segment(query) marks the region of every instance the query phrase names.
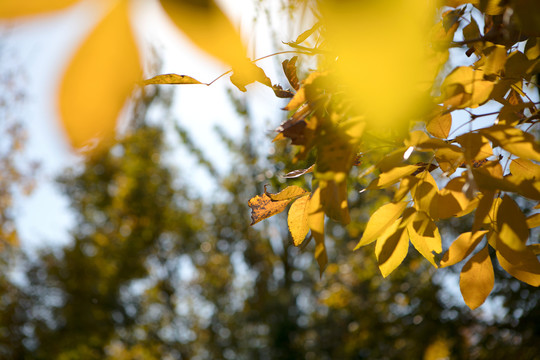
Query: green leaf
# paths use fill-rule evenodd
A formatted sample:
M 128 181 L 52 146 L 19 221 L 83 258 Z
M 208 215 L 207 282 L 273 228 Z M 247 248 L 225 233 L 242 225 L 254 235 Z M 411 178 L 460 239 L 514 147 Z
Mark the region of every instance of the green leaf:
M 484 303 L 485 300 L 492 290 L 494 285 L 494 275 L 492 263 L 489 254 L 487 245 L 471 258 L 462 269 L 460 276 L 460 289 L 464 300 L 468 307 L 474 310 Z

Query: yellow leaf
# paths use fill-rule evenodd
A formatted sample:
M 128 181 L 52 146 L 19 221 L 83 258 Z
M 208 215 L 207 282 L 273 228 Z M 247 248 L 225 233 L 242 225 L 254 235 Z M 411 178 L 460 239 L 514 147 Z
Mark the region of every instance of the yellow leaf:
M 540 213 L 536 213 L 536 214 L 531 215 L 526 219 L 527 227 L 530 229 L 540 226 Z
M 200 1 L 178 0 L 160 0 L 161 5 L 177 27 L 192 41 L 200 48 L 209 54 L 219 59 L 229 65 L 235 70 L 249 67 L 250 63 L 246 57 L 246 50 L 237 31 L 224 13 L 216 4 L 213 0 Z
M 327 254 L 324 241 L 324 213 L 321 201 L 321 195 L 320 188 L 317 188 L 312 194 L 308 202 L 308 225 L 316 242 L 315 253 L 315 257 L 319 265 L 321 276 L 328 263 Z
M 294 245 L 297 246 L 301 245 L 307 235 L 309 231 L 308 220 L 308 210 L 309 196 L 306 195 L 301 197 L 294 201 L 289 210 L 288 217 L 288 225 L 290 232 L 292 236 Z
M 343 224 L 348 224 L 350 221 L 347 198 L 348 193 L 347 190 L 347 184 L 346 180 L 338 182 L 333 180 L 329 181 L 320 180 L 321 200 L 325 212 L 328 217 Z
M 438 267 L 435 261 L 435 257 L 434 253 L 438 254 L 442 252 L 441 236 L 436 225 L 425 212 L 420 211 L 415 213 L 414 217 L 407 227 L 408 234 L 411 242 L 417 250 L 423 256 L 436 268 Z
M 512 198 L 505 194 L 497 212 L 497 225 L 499 234 L 498 236 L 501 242 L 502 242 L 513 250 L 520 251 L 525 248 L 525 244 L 529 236 L 529 232 L 525 215 L 521 211 L 519 207 Z
M 534 136 L 510 125 L 494 125 L 494 126 L 480 130 L 481 133 L 494 143 L 494 145 L 499 146 L 511 153 L 521 158 L 534 160 L 536 161 L 540 161 L 540 146 Z
M 403 178 L 413 173 L 420 168 L 416 165 L 407 165 L 395 167 L 387 171 L 380 174 L 378 178 L 374 179 L 367 187 L 368 190 L 375 189 L 379 189 L 387 187 L 399 181 Z
M 251 217 L 252 221 L 250 225 L 253 225 L 267 218 L 277 214 L 283 211 L 292 200 L 272 201 L 265 191 L 261 196 L 257 195 L 249 200 L 248 205 L 251 209 Z
M 305 195 L 309 192 L 297 186 L 293 185 L 287 187 L 278 193 L 277 194 L 273 194 L 265 192 L 272 201 L 292 200 Z
M 540 180 L 540 165 L 534 163 L 528 160 L 519 158 L 512 160 L 510 166 L 510 170 L 511 174 L 521 179 L 531 179 Z
M 455 69 L 446 77 L 441 86 L 441 96 L 439 100 L 450 106 L 457 108 L 476 107 L 486 102 L 489 98 L 495 84 L 494 82 L 484 80 L 484 72 L 481 70 L 475 70 L 467 66 L 460 66 Z
M 413 176 L 407 176 L 401 179 L 400 185 L 397 191 L 395 192 L 394 197 L 394 201 L 392 202 L 398 202 L 403 200 L 403 199 L 418 182 L 419 180 L 417 177 Z
M 383 277 L 387 277 L 394 269 L 402 263 L 408 252 L 409 242 L 406 229 L 401 224 L 401 219 L 398 219 L 378 238 L 376 243 L 375 252 L 381 273 L 382 273 Z
M 426 129 L 431 135 L 441 139 L 444 139 L 448 138 L 452 123 L 452 117 L 451 113 L 443 113 L 442 111 L 429 121 L 426 126 Z
M 50 0 L 46 1 L 40 0 L 28 0 L 24 1 L 10 0 L 2 0 L 0 3 L 0 18 L 10 18 L 22 16 L 32 15 L 64 9 L 78 2 L 80 0 Z
M 87 145 L 96 138 L 111 138 L 114 134 L 117 118 L 126 100 L 130 95 L 134 86 L 140 79 L 141 71 L 138 52 L 131 29 L 128 16 L 128 1 L 122 0 L 117 3 L 111 11 L 93 31 L 78 50 L 66 70 L 59 91 L 59 107 L 63 124 L 72 145 L 77 149 Z
M 474 310 L 484 303 L 485 300 L 492 290 L 494 285 L 494 275 L 492 263 L 489 254 L 487 245 L 476 254 L 466 263 L 461 272 L 460 279 L 460 289 L 465 302 L 470 309 Z
M 441 169 L 443 171 L 448 174 L 453 174 L 456 170 L 464 160 L 464 155 L 461 148 L 456 149 L 452 148 L 439 148 L 435 154 L 435 158 Z
M 485 137 L 480 134 L 476 133 L 467 133 L 459 136 L 455 139 L 462 147 L 464 149 L 465 159 L 469 161 L 478 161 L 486 159 L 488 157 L 493 155 L 493 151 L 489 142 Z
M 476 247 L 480 242 L 483 236 L 489 231 L 485 230 L 474 232 L 474 236 L 471 232 L 461 233 L 458 238 L 452 243 L 448 250 L 444 253 L 443 257 L 440 262 L 440 267 L 446 267 L 451 266 L 461 261 L 467 257 Z
M 431 209 L 437 207 L 439 190 L 437 185 L 432 175 L 428 172 L 424 172 L 416 176 L 421 180 L 411 190 L 411 194 L 413 198 L 416 210 L 422 211 L 431 212 Z
M 496 236 L 496 249 L 497 258 L 502 268 L 515 278 L 528 284 L 536 287 L 540 286 L 540 263 L 537 257 L 533 251 L 535 248 L 526 247 L 520 251 L 515 251 L 502 242 L 501 239 L 494 234 L 493 236 Z
M 464 177 L 459 177 L 451 180 L 440 192 L 436 202 L 432 202 L 430 209 L 431 215 L 436 219 L 443 219 L 458 215 L 468 207 L 470 201 L 464 193 L 463 189 L 466 184 L 466 181 Z
M 143 85 L 156 84 L 203 84 L 199 81 L 191 77 L 186 75 L 168 74 L 164 74 L 162 75 L 158 75 L 151 78 L 143 81 Z
M 355 250 L 363 246 L 370 244 L 383 234 L 383 232 L 399 218 L 407 206 L 407 202 L 400 202 L 398 203 L 389 203 L 382 206 L 374 212 L 371 216 L 361 239 L 354 249 Z
M 486 61 L 484 67 L 484 72 L 487 76 L 499 74 L 504 68 L 505 63 L 507 58 L 506 47 L 503 45 L 494 45 L 483 50 L 486 55 Z

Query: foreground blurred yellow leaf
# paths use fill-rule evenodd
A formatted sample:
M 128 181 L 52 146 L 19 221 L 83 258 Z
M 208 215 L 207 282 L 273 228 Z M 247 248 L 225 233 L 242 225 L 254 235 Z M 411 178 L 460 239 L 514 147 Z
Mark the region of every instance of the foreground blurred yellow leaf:
M 430 3 L 421 0 L 339 1 L 322 1 L 322 13 L 325 23 L 330 47 L 336 52 L 337 58 L 336 64 L 340 83 L 344 84 L 351 93 L 358 110 L 367 115 L 373 126 L 382 127 L 397 125 L 400 120 L 406 119 L 417 109 L 422 92 L 430 88 L 431 83 L 435 77 L 436 71 L 430 72 L 428 36 L 434 13 Z
M 8 18 L 31 15 L 64 9 L 78 2 L 80 0 L 27 0 L 23 1 L 11 0 L 2 0 L 0 3 L 0 18 Z
M 198 47 L 236 69 L 241 69 L 247 64 L 246 51 L 239 35 L 229 20 L 220 8 L 216 4 L 213 0 L 160 0 L 161 5 L 173 21 L 175 25 L 193 41 Z
M 135 84 L 139 81 L 141 72 L 138 52 L 131 29 L 128 16 L 128 0 L 121 0 L 116 3 L 110 12 L 94 30 L 78 50 L 65 72 L 59 91 L 59 108 L 64 127 L 71 143 L 76 149 L 89 145 L 91 141 L 97 138 L 108 138 L 113 136 L 116 124 L 116 120 L 127 99 L 130 95 Z

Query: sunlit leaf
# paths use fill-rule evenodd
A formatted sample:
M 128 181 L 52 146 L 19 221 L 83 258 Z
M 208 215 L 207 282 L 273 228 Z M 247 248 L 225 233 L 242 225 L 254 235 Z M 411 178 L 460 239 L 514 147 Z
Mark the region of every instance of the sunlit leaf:
M 293 200 L 309 193 L 305 190 L 295 185 L 292 185 L 287 187 L 278 193 L 276 194 L 267 193 L 265 190 L 266 195 L 273 201 Z
M 504 68 L 505 63 L 507 58 L 506 51 L 506 47 L 502 45 L 495 45 L 484 49 L 484 53 L 486 57 L 486 61 L 483 69 L 486 76 L 495 75 L 499 74 Z
M 507 125 L 496 125 L 479 131 L 496 145 L 521 158 L 534 160 L 536 161 L 540 161 L 540 146 L 534 136 L 515 127 Z
M 446 78 L 441 86 L 441 95 L 440 99 L 445 105 L 457 108 L 476 107 L 484 103 L 489 100 L 492 91 L 495 83 L 484 79 L 484 72 L 481 70 L 474 70 L 470 67 L 466 66 L 461 66 L 453 70 Z
M 409 245 L 408 235 L 405 227 L 401 226 L 401 220 L 399 219 L 394 221 L 390 227 L 385 229 L 384 233 L 378 238 L 376 243 L 375 252 L 381 273 L 385 278 L 402 263 L 407 254 Z
M 420 211 L 430 211 L 430 209 L 438 207 L 438 196 L 439 190 L 437 185 L 432 175 L 428 172 L 424 172 L 416 176 L 419 177 L 419 182 L 411 190 L 411 194 L 413 198 L 416 209 Z
M 262 195 L 258 195 L 254 197 L 249 200 L 248 205 L 251 209 L 251 220 L 252 218 L 251 226 L 267 218 L 277 214 L 283 211 L 291 201 L 291 199 L 284 200 L 278 201 L 274 201 L 269 197 L 265 191 Z
M 254 82 L 258 82 L 267 86 L 272 87 L 271 80 L 268 78 L 263 69 L 251 62 L 246 60 L 242 66 L 233 68 L 233 73 L 230 78 L 231 83 L 237 87 L 240 91 L 245 92 L 246 90 L 246 86 Z
M 321 25 L 321 23 L 319 22 L 317 22 L 309 29 L 300 34 L 294 42 L 295 44 L 299 44 L 303 42 L 313 34 Z
M 80 0 L 50 0 L 46 1 L 40 0 L 28 0 L 24 1 L 8 0 L 2 0 L 0 3 L 0 18 L 10 18 L 22 16 L 33 15 L 64 9 L 78 2 Z
M 432 203 L 430 210 L 432 216 L 437 219 L 445 219 L 459 214 L 466 209 L 470 202 L 463 190 L 466 185 L 466 180 L 462 176 L 451 180 L 444 188 L 440 190 L 436 203 Z
M 525 248 L 525 244 L 528 238 L 529 234 L 526 218 L 519 207 L 513 199 L 505 194 L 498 209 L 497 215 L 498 227 L 500 241 L 515 251 L 520 251 Z
M 308 225 L 316 242 L 315 253 L 315 257 L 319 265 L 320 272 L 321 276 L 327 265 L 328 261 L 324 238 L 324 211 L 321 203 L 320 190 L 318 187 L 308 201 Z
M 425 212 L 420 211 L 415 213 L 413 220 L 409 224 L 407 228 L 408 234 L 411 242 L 417 250 L 425 258 L 436 268 L 438 267 L 436 263 L 434 253 L 438 254 L 442 252 L 442 246 L 440 233 L 436 225 Z
M 116 127 L 116 120 L 134 86 L 140 79 L 141 71 L 137 48 L 133 36 L 128 16 L 128 0 L 122 0 L 117 3 L 111 11 L 93 31 L 78 50 L 66 70 L 59 91 L 59 105 L 60 113 L 65 130 L 73 147 L 78 148 L 88 145 L 97 138 L 112 138 Z
M 527 227 L 530 229 L 540 226 L 540 213 L 536 213 L 536 214 L 531 215 L 526 219 Z
M 289 210 L 288 215 L 288 225 L 290 232 L 292 236 L 294 245 L 297 246 L 301 245 L 307 235 L 309 231 L 308 220 L 308 210 L 309 196 L 306 195 L 301 197 L 294 201 Z
M 191 77 L 186 75 L 170 74 L 164 74 L 162 75 L 158 75 L 151 78 L 143 81 L 143 85 L 156 84 L 204 84 L 199 81 Z
M 500 237 L 496 237 L 496 242 L 497 258 L 502 268 L 517 279 L 533 286 L 540 287 L 540 263 L 532 248 L 526 247 L 520 251 L 516 251 L 507 246 L 504 242 L 502 242 Z
M 396 167 L 386 172 L 382 173 L 368 185 L 367 189 L 379 189 L 387 187 L 394 184 L 399 181 L 403 178 L 413 173 L 420 168 L 416 165 L 406 165 L 397 167 Z
M 488 157 L 493 155 L 493 151 L 489 142 L 485 137 L 480 134 L 476 133 L 467 133 L 456 137 L 456 140 L 462 147 L 464 149 L 465 159 L 469 161 L 478 161 L 486 159 Z
M 320 180 L 321 200 L 325 212 L 328 217 L 345 225 L 350 222 L 347 199 L 348 192 L 347 189 L 347 184 L 346 180 L 339 181 L 332 180 L 328 181 Z
M 518 158 L 511 161 L 510 166 L 510 172 L 515 176 L 521 179 L 531 179 L 540 180 L 540 165 L 534 163 L 530 161 L 525 159 Z
M 457 239 L 453 242 L 449 248 L 444 254 L 440 262 L 440 267 L 446 267 L 451 266 L 461 261 L 467 257 L 477 246 L 488 231 L 483 229 L 482 231 L 478 231 L 473 234 L 470 232 L 466 232 L 459 235 Z
M 369 244 L 376 240 L 381 234 L 399 218 L 407 206 L 407 202 L 401 202 L 397 203 L 389 203 L 382 206 L 372 214 L 368 222 L 362 237 L 357 245 L 356 244 L 355 250 L 361 247 Z
M 452 117 L 451 113 L 445 113 L 441 111 L 441 112 L 428 121 L 426 125 L 426 129 L 431 135 L 441 139 L 445 139 L 448 138 L 452 124 Z
M 466 263 L 461 272 L 460 277 L 460 289 L 464 300 L 468 307 L 473 310 L 482 305 L 487 297 L 492 291 L 494 284 L 494 275 L 493 268 L 487 245 L 476 254 Z

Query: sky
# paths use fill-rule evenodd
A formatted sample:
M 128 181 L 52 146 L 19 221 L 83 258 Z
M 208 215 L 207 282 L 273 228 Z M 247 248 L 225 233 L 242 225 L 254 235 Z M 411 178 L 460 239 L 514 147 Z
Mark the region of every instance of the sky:
M 83 1 L 67 10 L 11 23 L 0 23 L 0 32 L 14 52 L 27 81 L 25 85 L 26 97 L 22 117 L 28 131 L 27 158 L 41 162 L 37 189 L 28 197 L 18 196 L 15 214 L 22 247 L 28 250 L 51 245 L 63 245 L 69 242 L 69 230 L 75 223 L 66 198 L 62 196 L 53 179 L 67 167 L 75 165 L 81 159 L 69 146 L 58 122 L 55 93 L 64 69 L 80 42 L 100 18 L 91 1 Z M 210 81 L 229 69 L 223 64 L 200 51 L 170 22 L 156 1 L 134 1 L 132 18 L 139 46 L 143 53 L 155 48 L 163 58 L 161 73 L 174 73 L 190 75 L 204 82 Z M 178 120 L 192 135 L 196 143 L 201 145 L 220 170 L 224 173 L 231 164 L 213 133 L 213 127 L 220 123 L 232 137 L 241 135 L 240 123 L 234 120 L 234 111 L 225 91 L 232 88 L 226 76 L 209 87 L 193 85 L 176 87 L 173 112 Z M 255 25 L 255 6 L 252 0 L 224 0 L 220 3 L 250 46 L 250 55 L 255 58 L 275 52 L 274 45 L 267 40 L 271 29 L 265 18 L 259 16 Z M 279 125 L 280 117 L 279 109 L 285 105 L 284 100 L 275 98 L 271 90 L 261 85 L 248 86 L 247 98 L 254 117 L 270 139 L 268 124 Z M 194 170 L 196 162 L 180 151 L 180 168 L 190 170 L 190 179 L 199 189 L 202 196 L 211 196 L 214 184 L 202 170 Z M 276 60 L 268 59 L 258 63 L 273 80 L 277 78 Z M 283 24 L 273 23 L 274 28 L 286 29 Z M 291 40 L 284 35 L 283 41 Z

